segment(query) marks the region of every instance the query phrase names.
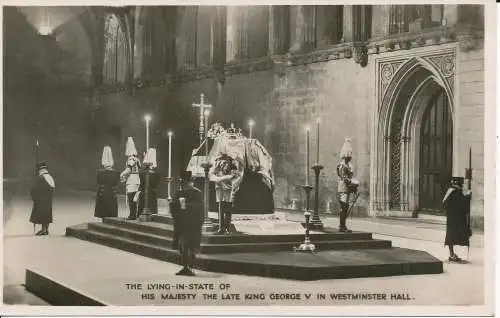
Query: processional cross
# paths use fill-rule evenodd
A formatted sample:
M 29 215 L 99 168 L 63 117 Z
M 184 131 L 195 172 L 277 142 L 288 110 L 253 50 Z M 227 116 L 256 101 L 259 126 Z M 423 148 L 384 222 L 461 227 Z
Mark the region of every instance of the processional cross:
M 204 122 L 205 122 L 204 118 L 205 114 L 205 110 L 213 108 L 211 104 L 205 104 L 204 98 L 204 94 L 202 92 L 200 95 L 200 102 L 199 104 L 193 103 L 192 106 L 195 107 L 199 107 L 200 109 L 200 124 L 199 128 L 200 142 L 200 146 L 202 142 L 203 142 L 205 129 L 204 126 Z

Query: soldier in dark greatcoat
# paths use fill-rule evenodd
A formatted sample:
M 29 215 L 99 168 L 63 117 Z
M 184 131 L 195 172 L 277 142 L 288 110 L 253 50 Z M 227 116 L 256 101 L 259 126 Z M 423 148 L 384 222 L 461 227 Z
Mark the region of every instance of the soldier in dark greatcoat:
M 453 177 L 451 181 L 451 185 L 444 197 L 443 202 L 446 213 L 447 222 L 446 231 L 445 243 L 449 248 L 449 261 L 454 262 L 463 262 L 455 253 L 454 250 L 454 245 L 465 246 L 469 246 L 469 239 L 472 234 L 469 219 L 470 218 L 469 211 L 471 196 L 471 191 L 463 189 L 464 177 Z
M 98 171 L 97 176 L 98 190 L 96 199 L 94 216 L 99 218 L 112 217 L 118 217 L 118 210 L 116 188 L 120 180 L 120 176 L 119 172 L 113 169 L 113 164 L 114 164 L 111 147 L 104 146 L 101 163 L 103 167 Z
M 183 183 L 180 190 L 175 195 L 170 204 L 170 209 L 174 222 L 174 233 L 173 248 L 179 250 L 181 254 L 181 260 L 183 267 L 176 275 L 194 276 L 192 269 L 194 263 L 196 251 L 200 248 L 202 226 L 204 218 L 203 211 L 203 196 L 201 191 L 194 186 L 194 182 L 190 171 L 184 171 L 181 176 Z
M 53 178 L 48 171 L 47 162 L 37 163 L 37 168 L 38 176 L 33 187 L 31 189 L 31 197 L 33 201 L 33 206 L 30 218 L 30 222 L 34 224 L 42 224 L 42 229 L 35 235 L 47 235 L 49 234 L 48 230 L 49 224 L 53 222 L 52 208 L 53 198 L 53 194 L 55 187 L 55 183 Z

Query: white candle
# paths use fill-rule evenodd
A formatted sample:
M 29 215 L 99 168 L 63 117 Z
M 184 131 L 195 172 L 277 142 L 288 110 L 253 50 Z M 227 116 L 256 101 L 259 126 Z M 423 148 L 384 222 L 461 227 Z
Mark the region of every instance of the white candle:
M 308 126 L 306 129 L 306 168 L 306 185 L 309 185 L 309 134 L 310 130 Z
M 251 118 L 248 123 L 249 127 L 249 138 L 251 139 L 252 137 L 253 127 L 255 123 L 254 122 Z
M 169 153 L 168 170 L 168 177 L 171 178 L 172 159 L 172 136 L 173 134 L 170 130 L 168 133 L 169 143 L 169 147 L 168 151 Z
M 318 117 L 317 122 L 317 141 L 316 145 L 317 149 L 316 156 L 316 164 L 319 164 L 319 144 L 320 128 L 320 120 Z
M 149 125 L 151 118 L 150 114 L 145 116 L 146 126 L 146 154 L 149 148 L 150 142 L 149 144 L 150 138 L 149 133 Z

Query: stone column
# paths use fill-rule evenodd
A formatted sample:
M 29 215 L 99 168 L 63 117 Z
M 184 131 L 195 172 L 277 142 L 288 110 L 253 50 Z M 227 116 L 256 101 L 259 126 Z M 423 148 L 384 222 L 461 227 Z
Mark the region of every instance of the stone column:
M 278 7 L 270 5 L 268 8 L 269 21 L 268 34 L 268 55 L 271 56 L 275 55 L 277 50 L 277 42 L 279 38 L 277 30 L 278 26 L 274 25 L 279 21 L 276 21 L 275 13 Z
M 290 47 L 290 6 L 269 6 L 269 42 L 268 49 L 269 55 L 279 55 L 286 54 Z
M 291 6 L 291 43 L 290 52 L 299 52 L 302 50 L 304 43 L 304 34 L 303 30 L 305 21 L 303 6 Z
M 456 25 L 458 21 L 458 5 L 444 5 L 444 11 L 443 15 L 445 20 L 446 18 L 446 22 L 448 26 Z
M 227 7 L 223 6 L 217 6 L 215 9 L 215 14 L 212 20 L 212 30 L 213 34 L 212 43 L 212 65 L 214 66 L 216 77 L 218 82 L 222 84 L 225 82 L 225 77 L 224 68 L 226 61 L 226 53 L 227 45 L 226 47 L 227 25 L 226 21 L 227 15 Z
M 240 61 L 244 61 L 248 59 L 249 35 L 249 21 L 250 11 L 249 13 L 250 8 L 247 6 L 243 6 L 245 7 L 240 7 L 238 14 L 238 29 L 237 31 L 239 35 L 238 51 L 237 58 Z
M 197 43 L 196 47 L 197 49 L 196 56 L 197 66 L 200 67 L 209 65 L 211 61 L 211 53 L 213 32 L 212 25 L 212 21 L 215 16 L 215 7 L 209 6 L 198 6 L 197 23 L 197 34 L 196 39 Z
M 372 7 L 373 12 L 372 19 L 372 38 L 380 38 L 385 37 L 389 35 L 390 13 L 390 5 L 376 5 Z
M 343 42 L 351 42 L 354 40 L 353 35 L 354 30 L 353 29 L 353 6 L 351 5 L 344 5 L 343 16 Z
M 134 50 L 133 48 L 134 54 L 134 78 L 141 78 L 142 74 L 143 60 L 143 47 L 144 43 L 143 34 L 144 30 L 143 29 L 143 16 L 145 8 L 141 7 L 136 7 L 135 12 L 135 33 Z
M 432 20 L 433 24 L 437 24 L 441 25 L 442 20 L 443 16 L 443 5 L 431 5 L 431 22 Z
M 238 13 L 240 11 L 239 7 L 233 6 L 227 6 L 227 31 L 226 36 L 227 40 L 226 53 L 226 62 L 236 62 L 237 58 L 239 46 Z

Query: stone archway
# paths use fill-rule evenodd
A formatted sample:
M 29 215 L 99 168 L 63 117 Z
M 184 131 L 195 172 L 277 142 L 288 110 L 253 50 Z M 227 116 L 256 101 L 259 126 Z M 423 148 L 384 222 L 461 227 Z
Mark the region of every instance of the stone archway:
M 376 101 L 373 114 L 371 163 L 370 168 L 370 214 L 377 215 L 414 216 L 418 206 L 419 190 L 419 178 L 420 130 L 426 106 L 433 95 L 439 90 L 444 91 L 448 100 L 449 110 L 453 122 L 456 115 L 454 110 L 455 100 L 455 82 L 456 49 L 454 46 L 447 49 L 441 49 L 430 53 L 427 48 L 426 54 L 418 54 L 414 52 L 406 56 L 397 55 L 393 57 L 377 60 L 375 64 L 377 77 L 376 96 Z M 453 138 L 453 149 L 458 149 L 458 134 L 454 125 Z M 457 169 L 456 155 L 453 155 L 453 169 Z

